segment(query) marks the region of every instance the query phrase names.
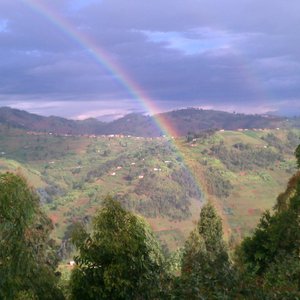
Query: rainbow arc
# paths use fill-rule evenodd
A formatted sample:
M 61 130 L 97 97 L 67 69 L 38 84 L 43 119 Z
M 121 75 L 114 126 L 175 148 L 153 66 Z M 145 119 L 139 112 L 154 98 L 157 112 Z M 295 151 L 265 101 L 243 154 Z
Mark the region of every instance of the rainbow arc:
M 40 1 L 36 0 L 22 0 L 24 4 L 32 9 L 32 10 L 46 19 L 67 36 L 74 41 L 89 53 L 98 65 L 99 65 L 113 75 L 116 80 L 125 88 L 128 93 L 141 103 L 146 110 L 152 115 L 156 116 L 155 119 L 157 125 L 166 136 L 173 137 L 178 137 L 178 133 L 172 124 L 161 115 L 159 115 L 159 107 L 157 107 L 155 103 L 137 83 L 130 76 L 121 66 L 122 65 L 116 63 L 104 49 L 104 48 L 94 42 L 92 38 L 78 30 L 75 25 L 51 7 Z M 183 160 L 183 162 L 193 178 L 195 183 L 201 192 L 201 187 L 199 183 L 182 153 L 180 144 L 176 142 L 176 139 L 170 139 L 177 150 L 178 154 Z

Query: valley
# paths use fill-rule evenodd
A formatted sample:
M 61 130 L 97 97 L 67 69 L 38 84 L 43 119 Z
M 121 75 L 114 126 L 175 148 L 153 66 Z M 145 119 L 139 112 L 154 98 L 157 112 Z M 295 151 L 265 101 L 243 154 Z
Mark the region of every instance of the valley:
M 224 233 L 231 246 L 237 245 L 255 227 L 263 211 L 272 208 L 279 193 L 283 191 L 289 178 L 296 171 L 296 163 L 293 152 L 299 143 L 299 129 L 293 128 L 282 129 L 228 130 L 216 130 L 204 131 L 179 138 L 159 137 L 140 137 L 121 135 L 98 136 L 90 135 L 85 136 L 47 133 L 38 133 L 1 124 L 0 129 L 0 172 L 11 171 L 22 174 L 37 191 L 45 210 L 54 224 L 53 238 L 62 246 L 60 250 L 61 257 L 68 258 L 72 250 L 69 240 L 73 224 L 80 221 L 90 227 L 91 218 L 100 207 L 104 197 L 108 194 L 119 200 L 123 207 L 144 216 L 151 225 L 167 253 L 181 246 L 199 218 L 200 208 L 208 200 L 213 202 L 223 220 Z

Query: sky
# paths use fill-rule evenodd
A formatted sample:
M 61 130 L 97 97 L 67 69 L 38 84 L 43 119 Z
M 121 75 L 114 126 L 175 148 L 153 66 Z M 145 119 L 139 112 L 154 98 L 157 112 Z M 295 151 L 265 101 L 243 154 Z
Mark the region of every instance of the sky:
M 0 0 L 0 106 L 8 106 L 44 115 L 55 115 L 77 119 L 93 117 L 110 120 L 131 112 L 154 113 L 187 107 L 195 107 L 247 113 L 265 113 L 270 112 L 288 115 L 300 115 L 300 35 L 299 0 L 153 0 L 149 1 L 129 0 Z

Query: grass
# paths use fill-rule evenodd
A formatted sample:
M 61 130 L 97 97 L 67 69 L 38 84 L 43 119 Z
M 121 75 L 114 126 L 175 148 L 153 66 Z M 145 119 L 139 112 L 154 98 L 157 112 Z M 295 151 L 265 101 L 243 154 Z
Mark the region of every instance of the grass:
M 233 131 L 224 131 L 226 132 L 222 132 L 218 133 L 224 138 L 225 143 L 227 146 L 231 146 L 238 143 L 241 143 L 253 145 L 264 145 L 265 143 L 260 138 L 259 134 L 253 131 L 245 131 L 241 132 Z

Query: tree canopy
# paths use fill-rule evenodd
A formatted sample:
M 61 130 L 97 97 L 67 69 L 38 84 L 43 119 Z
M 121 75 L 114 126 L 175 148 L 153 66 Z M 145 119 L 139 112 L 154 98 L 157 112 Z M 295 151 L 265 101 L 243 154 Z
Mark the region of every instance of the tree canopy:
M 52 229 L 52 224 L 50 220 L 41 210 L 39 204 L 39 199 L 35 192 L 30 188 L 23 177 L 10 173 L 0 174 L 0 299 L 55 299 L 63 299 L 62 295 L 57 287 L 57 279 L 54 272 L 57 263 L 53 241 L 48 237 Z
M 150 229 L 142 219 L 129 212 L 125 211 L 118 202 L 108 196 L 104 201 L 102 208 L 95 217 L 93 221 L 93 232 L 89 235 L 82 226 L 78 226 L 73 235 L 73 240 L 80 254 L 76 257 L 77 266 L 72 273 L 71 286 L 73 299 L 153 299 L 157 298 L 160 291 L 160 278 L 162 274 L 162 257 L 160 248 Z
M 230 299 L 230 291 L 234 286 L 234 273 L 228 256 L 226 247 L 223 239 L 222 222 L 211 203 L 207 203 L 202 209 L 200 215 L 200 219 L 195 230 L 191 234 L 187 241 L 183 250 L 183 254 L 181 282 L 181 297 L 195 299 L 199 299 L 207 297 L 210 299 Z
M 272 213 L 268 211 L 264 213 L 252 236 L 245 238 L 237 252 L 241 265 L 249 276 L 253 278 L 252 282 L 260 282 L 258 289 L 261 289 L 265 297 L 276 299 L 296 299 L 300 297 L 300 261 L 299 256 L 300 252 L 300 171 L 291 178 L 285 191 L 278 196 L 276 204 Z M 296 151 L 296 155 L 300 168 L 300 148 L 299 145 Z
M 273 210 L 264 212 L 252 235 L 246 237 L 235 252 L 234 261 L 230 256 L 226 244 L 223 239 L 222 221 L 212 204 L 208 202 L 202 208 L 198 223 L 188 238 L 182 250 L 165 262 L 160 246 L 151 229 L 141 217 L 125 210 L 119 202 L 108 196 L 104 199 L 102 206 L 93 219 L 91 233 L 81 224 L 74 225 L 72 240 L 77 250 L 76 265 L 72 271 L 70 282 L 65 292 L 67 299 L 82 300 L 113 299 L 119 300 L 162 299 L 300 299 L 300 170 L 289 180 L 286 190 L 279 195 Z M 54 275 L 58 263 L 55 244 L 49 236 L 52 229 L 52 223 L 41 209 L 39 197 L 22 176 L 10 173 L 0 174 L 0 299 L 8 300 L 13 299 L 55 299 L 59 300 L 64 298 L 58 286 L 58 277 Z M 300 145 L 295 152 L 297 162 L 300 169 Z

